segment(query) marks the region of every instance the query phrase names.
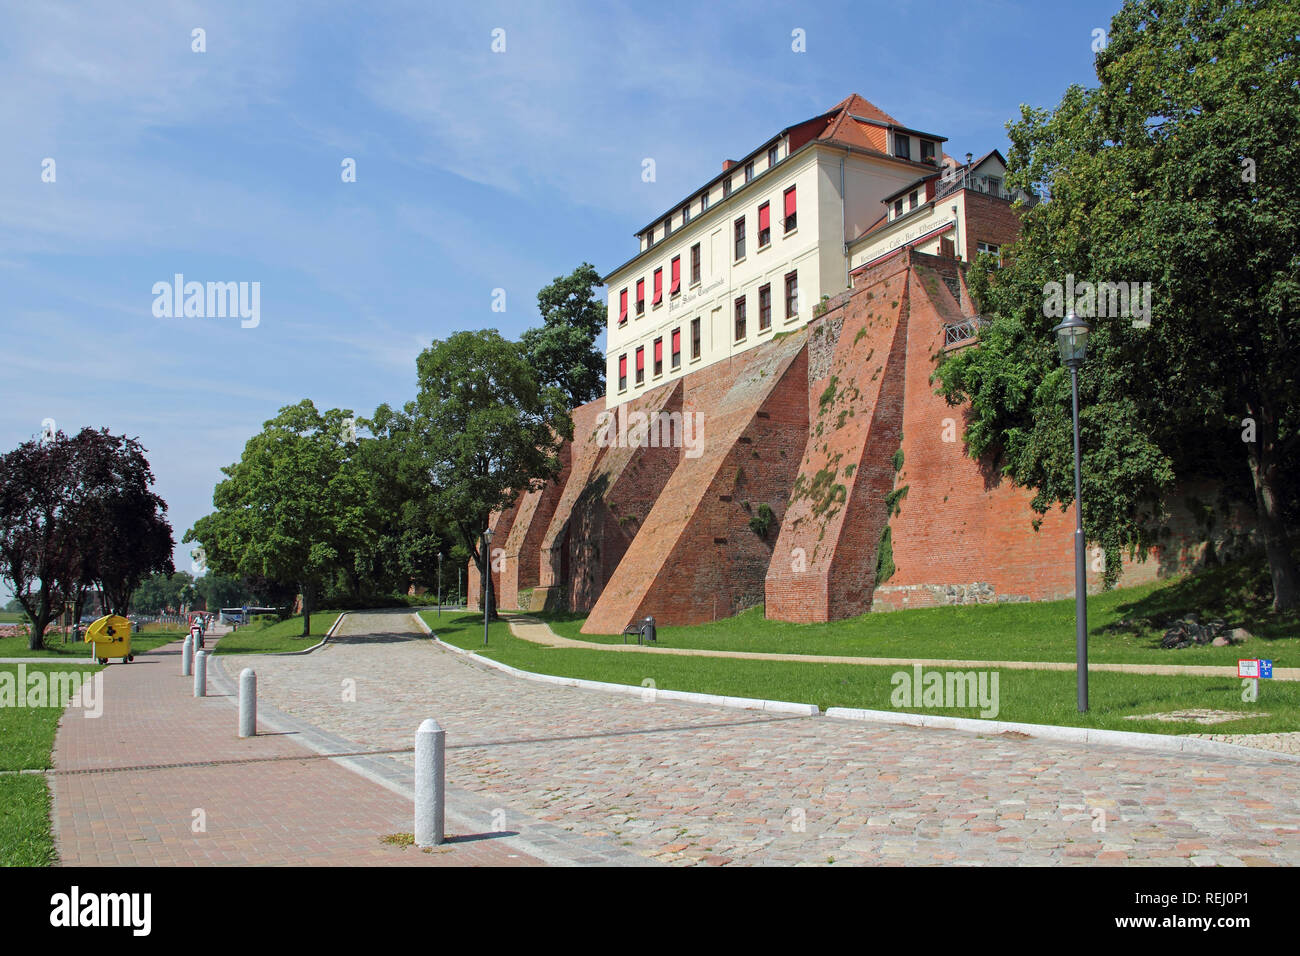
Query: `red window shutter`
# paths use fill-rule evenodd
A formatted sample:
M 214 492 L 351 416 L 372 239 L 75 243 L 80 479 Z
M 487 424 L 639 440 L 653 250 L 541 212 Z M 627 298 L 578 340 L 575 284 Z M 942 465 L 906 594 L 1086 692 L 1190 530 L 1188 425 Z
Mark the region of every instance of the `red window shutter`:
M 760 232 L 770 229 L 770 209 L 768 204 L 765 204 L 758 209 L 759 218 L 758 227 Z
M 663 290 L 662 287 L 662 266 L 654 271 L 654 295 L 652 303 L 656 305 L 662 301 Z
M 645 283 L 644 279 L 638 279 L 636 287 L 637 303 L 643 303 L 645 299 Z
M 654 343 L 654 359 L 657 363 L 661 363 L 663 359 L 663 347 L 662 339 L 656 339 Z
M 793 186 L 784 195 L 785 204 L 784 213 L 787 218 L 795 214 L 796 210 L 796 192 Z
M 675 295 L 679 292 L 681 280 L 680 271 L 680 257 L 674 257 L 671 262 L 671 283 L 670 294 Z
M 627 373 L 627 357 L 626 354 L 619 356 L 619 374 L 620 378 L 625 378 Z
M 636 354 L 636 367 L 637 371 L 644 371 L 644 347 L 638 347 Z
M 628 293 L 627 289 L 623 289 L 620 294 L 620 309 L 619 320 L 620 324 L 626 321 L 628 312 Z
M 677 355 L 681 350 L 680 338 L 681 334 L 679 329 L 672 332 L 671 346 L 672 352 Z

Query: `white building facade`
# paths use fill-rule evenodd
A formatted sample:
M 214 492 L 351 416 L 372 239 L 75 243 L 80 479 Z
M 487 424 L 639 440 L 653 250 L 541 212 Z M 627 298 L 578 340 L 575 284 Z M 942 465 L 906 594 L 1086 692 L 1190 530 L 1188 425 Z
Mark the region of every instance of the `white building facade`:
M 904 127 L 856 94 L 827 113 L 787 129 L 737 162 L 726 162 L 721 174 L 637 233 L 640 252 L 603 279 L 608 292 L 607 407 L 614 407 L 673 379 L 716 363 L 808 322 L 818 301 L 850 288 L 850 244 L 883 217 L 882 200 L 937 169 L 942 161 L 944 138 Z

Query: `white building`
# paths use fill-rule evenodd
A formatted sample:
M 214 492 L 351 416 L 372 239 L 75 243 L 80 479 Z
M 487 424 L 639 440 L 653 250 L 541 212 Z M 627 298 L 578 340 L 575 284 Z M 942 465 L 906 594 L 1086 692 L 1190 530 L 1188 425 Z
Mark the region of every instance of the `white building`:
M 675 378 L 715 363 L 807 322 L 819 300 L 850 288 L 850 267 L 864 261 L 862 248 L 851 263 L 849 246 L 887 218 L 881 202 L 941 168 L 945 137 L 908 128 L 855 93 L 826 113 L 787 128 L 736 162 L 726 161 L 720 174 L 638 232 L 639 253 L 603 278 L 608 291 L 607 407 L 612 407 Z

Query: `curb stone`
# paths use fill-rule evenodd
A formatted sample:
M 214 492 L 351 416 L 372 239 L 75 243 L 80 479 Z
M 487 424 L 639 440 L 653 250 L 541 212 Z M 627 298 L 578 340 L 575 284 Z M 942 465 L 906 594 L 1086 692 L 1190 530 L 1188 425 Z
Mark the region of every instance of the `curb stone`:
M 1074 743 L 1101 744 L 1156 751 L 1263 760 L 1283 760 L 1300 763 L 1300 756 L 1279 751 L 1271 751 L 1190 737 L 1039 724 L 999 721 L 852 708 L 834 707 L 827 709 L 825 716 L 834 719 L 896 724 L 988 734 L 1012 732 L 1042 739 Z

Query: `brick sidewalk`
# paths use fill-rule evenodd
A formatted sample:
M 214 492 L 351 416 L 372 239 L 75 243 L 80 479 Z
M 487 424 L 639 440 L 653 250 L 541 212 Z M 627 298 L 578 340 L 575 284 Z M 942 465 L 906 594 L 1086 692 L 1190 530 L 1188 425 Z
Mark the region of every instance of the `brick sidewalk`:
M 412 801 L 308 749 L 290 733 L 264 734 L 243 741 L 236 736 L 236 710 L 228 696 L 192 697 L 192 679 L 180 676 L 179 642 L 139 655 L 131 665 L 110 665 L 104 672 L 104 716 L 89 720 L 73 707 L 61 719 L 53 755 L 54 770 L 49 776 L 56 847 L 63 865 L 535 865 L 541 862 L 505 838 L 458 833 L 448 821 L 449 843 L 430 853 L 380 842 L 383 835 L 412 832 Z M 193 832 L 201 818 L 207 832 Z

